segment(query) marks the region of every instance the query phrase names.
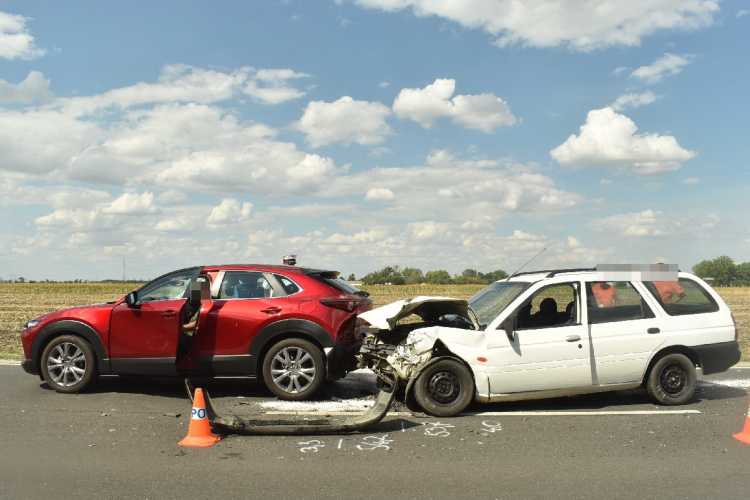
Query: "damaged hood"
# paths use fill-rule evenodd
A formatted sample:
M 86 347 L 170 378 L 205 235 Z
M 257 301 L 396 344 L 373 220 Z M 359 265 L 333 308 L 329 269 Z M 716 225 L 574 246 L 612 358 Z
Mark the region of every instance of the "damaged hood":
M 420 296 L 412 298 L 400 300 L 373 310 L 360 314 L 359 317 L 373 326 L 382 330 L 392 330 L 399 320 L 413 314 L 417 315 L 426 321 L 436 321 L 439 317 L 450 314 L 458 315 L 471 320 L 475 329 L 480 329 L 476 317 L 467 300 L 447 297 L 427 296 Z

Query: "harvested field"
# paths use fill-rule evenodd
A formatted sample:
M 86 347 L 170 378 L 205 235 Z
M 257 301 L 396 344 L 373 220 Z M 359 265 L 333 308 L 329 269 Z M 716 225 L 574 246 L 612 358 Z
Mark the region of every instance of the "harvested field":
M 0 283 L 0 302 L 3 306 L 0 310 L 0 358 L 21 359 L 22 353 L 19 332 L 26 321 L 40 315 L 57 310 L 88 304 L 119 300 L 128 292 L 140 286 L 136 284 L 115 284 L 93 283 L 78 284 L 28 283 L 23 284 L 9 283 Z M 402 286 L 366 286 L 360 287 L 372 295 L 376 308 L 401 299 L 422 295 L 449 296 L 459 298 L 469 298 L 484 287 L 483 285 L 406 285 Z M 739 327 L 739 339 L 744 361 L 750 361 L 750 288 L 742 287 L 716 289 L 730 307 Z

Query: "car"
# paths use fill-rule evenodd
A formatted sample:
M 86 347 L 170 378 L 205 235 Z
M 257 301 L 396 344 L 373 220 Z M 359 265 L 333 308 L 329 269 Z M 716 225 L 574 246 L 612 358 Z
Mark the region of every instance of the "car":
M 439 297 L 418 297 L 400 301 L 360 314 L 364 343 L 359 353 L 360 367 L 372 369 L 385 385 L 405 384 L 407 393 L 428 414 L 442 417 L 459 414 L 471 401 L 490 402 L 535 399 L 643 387 L 654 402 L 663 405 L 676 405 L 688 402 L 695 391 L 697 367 L 705 375 L 726 371 L 740 360 L 737 324 L 722 298 L 702 280 L 687 273 L 675 272 L 676 281 L 631 281 L 602 282 L 595 269 L 561 269 L 524 273 L 493 283 L 468 300 Z
M 43 315 L 26 323 L 21 334 L 24 353 L 23 370 L 38 375 L 55 391 L 74 394 L 85 389 L 100 375 L 178 376 L 183 377 L 245 377 L 262 380 L 274 395 L 287 400 L 307 399 L 316 393 L 325 381 L 344 377 L 356 364 L 355 356 L 362 341 L 356 335 L 357 314 L 372 308 L 372 299 L 340 278 L 338 272 L 291 266 L 257 265 L 203 265 L 179 270 L 159 277 L 115 302 L 74 308 Z

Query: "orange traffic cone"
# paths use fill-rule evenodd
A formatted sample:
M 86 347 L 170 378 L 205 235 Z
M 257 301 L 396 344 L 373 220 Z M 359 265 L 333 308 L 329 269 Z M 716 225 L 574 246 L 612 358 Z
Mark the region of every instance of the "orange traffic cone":
M 746 417 L 744 427 L 742 432 L 738 434 L 732 435 L 738 440 L 750 444 L 750 406 Z
M 198 388 L 195 391 L 188 435 L 178 444 L 182 446 L 207 447 L 213 445 L 222 438 L 212 434 L 209 422 L 207 418 L 205 404 L 202 389 Z

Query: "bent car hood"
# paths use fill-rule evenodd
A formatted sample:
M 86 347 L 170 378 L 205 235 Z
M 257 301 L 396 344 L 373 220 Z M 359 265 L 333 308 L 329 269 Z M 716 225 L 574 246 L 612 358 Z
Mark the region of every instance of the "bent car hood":
M 426 321 L 433 321 L 446 314 L 455 314 L 471 320 L 477 330 L 478 324 L 476 317 L 467 300 L 447 297 L 429 296 L 418 296 L 413 298 L 401 300 L 392 303 L 360 314 L 359 317 L 373 326 L 382 330 L 392 330 L 398 321 L 412 314 L 416 314 Z

